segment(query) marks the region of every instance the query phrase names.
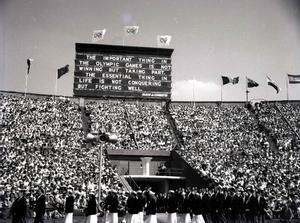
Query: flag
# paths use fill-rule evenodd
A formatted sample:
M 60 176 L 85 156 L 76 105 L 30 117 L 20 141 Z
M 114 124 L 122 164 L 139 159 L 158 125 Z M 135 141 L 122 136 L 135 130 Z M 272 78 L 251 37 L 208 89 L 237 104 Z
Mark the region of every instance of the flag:
M 231 82 L 231 78 L 226 76 L 222 76 L 223 85 L 225 85 Z
M 300 82 L 300 75 L 296 75 L 286 74 L 288 75 L 289 83 L 292 84 L 299 84 Z
M 29 74 L 31 63 L 31 62 L 35 61 L 31 58 L 28 58 L 27 61 L 27 76 Z
M 172 36 L 168 35 L 157 35 L 157 45 L 160 47 L 165 46 L 169 46 L 170 44 L 170 42 L 172 38 Z
M 239 81 L 239 77 L 233 77 L 235 78 L 224 76 L 222 76 L 223 85 L 225 85 L 229 83 L 232 83 L 233 85 L 238 83 Z
M 106 29 L 101 29 L 103 30 L 94 30 L 93 33 L 92 38 L 92 42 L 96 42 L 101 40 L 103 39 L 106 32 Z
M 267 76 L 267 84 L 275 89 L 277 93 L 278 94 L 281 89 L 280 89 L 278 85 Z
M 125 35 L 128 35 L 126 36 L 131 35 L 136 35 L 138 33 L 139 27 L 140 26 L 125 26 Z
M 239 77 L 234 77 L 236 78 L 232 78 L 232 84 L 237 84 L 239 81 Z
M 58 79 L 65 74 L 69 72 L 69 65 L 67 65 L 63 67 L 58 69 L 57 72 L 58 70 L 58 76 L 57 77 Z
M 246 76 L 247 84 L 248 89 L 249 88 L 257 87 L 260 85 L 258 83 L 251 79 L 247 77 Z

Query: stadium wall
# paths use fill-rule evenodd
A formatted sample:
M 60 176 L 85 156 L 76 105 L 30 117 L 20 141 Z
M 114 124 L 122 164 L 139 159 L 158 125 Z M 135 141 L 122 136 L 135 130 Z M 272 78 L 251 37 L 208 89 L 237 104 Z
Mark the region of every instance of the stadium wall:
M 171 101 L 171 104 L 175 104 L 205 105 L 223 104 L 230 105 L 239 105 L 245 103 L 245 101 L 222 101 L 224 102 L 218 101 L 195 101 L 197 102 L 189 101 Z M 141 99 L 135 98 L 137 99 L 125 99 L 123 98 L 122 100 L 126 100 L 126 102 L 131 102 L 133 103 L 139 101 L 137 102 L 146 103 L 159 103 L 163 104 L 166 102 L 159 100 Z M 12 95 L 23 96 L 24 92 L 2 90 L 1 90 L 0 89 L 0 94 Z M 276 102 L 281 103 L 300 103 L 300 100 L 274 100 L 266 101 L 262 100 L 263 102 L 276 103 Z M 107 98 L 85 98 L 86 101 L 100 101 L 119 100 L 121 99 L 115 98 L 117 99 Z M 27 96 L 38 97 L 53 97 L 54 95 L 49 94 L 33 93 L 27 93 Z M 78 97 L 59 95 L 55 96 L 61 98 L 67 98 L 71 100 L 78 101 L 79 99 Z M 1 36 L 0 39 L 1 41 Z M 1 48 L 1 43 L 0 46 Z M 1 72 L 1 67 L 0 70 Z

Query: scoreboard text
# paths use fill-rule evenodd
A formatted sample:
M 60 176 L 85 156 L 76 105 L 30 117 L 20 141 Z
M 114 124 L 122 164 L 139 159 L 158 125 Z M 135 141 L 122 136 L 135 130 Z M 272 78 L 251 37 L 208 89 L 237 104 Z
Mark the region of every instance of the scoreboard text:
M 147 49 L 139 48 L 139 54 L 135 51 L 132 53 L 130 52 L 132 48 L 128 48 L 119 52 L 116 50 L 111 53 L 109 53 L 107 49 L 99 52 L 76 52 L 74 79 L 74 96 L 81 96 L 104 97 L 124 97 L 143 98 L 166 99 L 170 99 L 171 95 L 171 72 L 172 68 L 170 56 L 163 55 L 163 56 L 151 54 L 147 56 Z M 114 46 L 117 47 L 122 48 L 122 46 Z

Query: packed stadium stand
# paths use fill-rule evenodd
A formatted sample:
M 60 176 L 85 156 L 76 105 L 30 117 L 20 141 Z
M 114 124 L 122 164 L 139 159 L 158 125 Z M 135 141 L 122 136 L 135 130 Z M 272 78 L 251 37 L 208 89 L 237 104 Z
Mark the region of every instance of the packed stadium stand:
M 171 150 L 175 143 L 175 139 L 167 119 L 165 115 L 163 106 L 159 103 L 147 103 L 116 101 L 109 101 L 97 102 L 93 101 L 86 104 L 87 111 L 91 112 L 92 131 L 98 131 L 100 130 L 106 132 L 116 132 L 119 134 L 120 142 L 110 147 L 117 149 L 128 149 L 151 150 Z
M 1 107 L 1 123 L 0 158 L 1 172 L 0 186 L 6 195 L 12 195 L 21 188 L 29 191 L 33 191 L 40 187 L 46 188 L 46 192 L 50 197 L 54 196 L 56 205 L 49 205 L 49 210 L 64 206 L 63 190 L 72 187 L 75 191 L 77 203 L 81 197 L 86 197 L 86 191 L 96 190 L 98 184 L 99 160 L 97 147 L 83 142 L 84 138 L 80 112 L 78 104 L 69 99 L 55 99 L 51 97 L 25 97 L 10 95 L 1 95 L 0 101 Z M 104 190 L 108 187 L 118 190 L 122 188 L 117 175 L 115 173 L 104 153 L 101 183 Z M 5 198 L 3 206 L 10 206 L 13 200 L 9 196 Z
M 253 182 L 256 170 L 251 167 L 257 163 L 260 156 L 269 151 L 268 142 L 264 133 L 259 131 L 258 127 L 249 111 L 242 105 L 222 105 L 212 104 L 210 105 L 191 106 L 187 105 L 171 105 L 171 112 L 184 139 L 185 145 L 184 149 L 180 150 L 179 153 L 196 169 L 203 175 L 207 175 L 215 179 L 215 181 L 226 186 L 236 186 L 240 183 L 246 186 L 257 182 Z M 246 170 L 250 171 L 245 175 Z
M 294 147 L 297 133 L 299 136 L 299 104 L 283 103 L 261 103 L 256 106 L 256 114 L 258 118 L 259 124 L 265 128 L 267 132 L 272 138 L 276 144 L 280 148 L 286 148 L 292 146 Z
M 74 188 L 76 209 L 83 209 L 87 192 L 97 190 L 99 166 L 99 145 L 85 141 L 86 132 L 116 132 L 120 140 L 115 144 L 104 144 L 106 148 L 124 150 L 134 149 L 143 150 L 174 150 L 193 168 L 202 176 L 213 180 L 214 184 L 207 185 L 207 190 L 199 190 L 199 193 L 214 195 L 216 187 L 227 193 L 237 192 L 245 196 L 249 191 L 255 191 L 266 199 L 267 204 L 265 208 L 270 217 L 278 217 L 278 211 L 282 205 L 288 203 L 295 217 L 299 216 L 300 157 L 299 148 L 299 117 L 300 103 L 259 103 L 250 109 L 243 103 L 172 103 L 168 105 L 150 102 L 107 100 L 89 100 L 84 108 L 80 108 L 76 98 L 41 96 L 24 96 L 15 94 L 1 93 L 0 98 L 1 119 L 0 142 L 0 171 L 1 211 L 10 207 L 15 197 L 15 192 L 22 188 L 28 190 L 28 200 L 32 199 L 34 190 L 39 187 L 46 188 L 48 215 L 62 214 L 66 188 Z M 124 188 L 117 173 L 110 163 L 109 158 L 104 151 L 101 186 L 104 198 L 108 190 L 115 189 L 119 194 L 125 204 Z M 272 144 L 273 139 L 276 143 Z

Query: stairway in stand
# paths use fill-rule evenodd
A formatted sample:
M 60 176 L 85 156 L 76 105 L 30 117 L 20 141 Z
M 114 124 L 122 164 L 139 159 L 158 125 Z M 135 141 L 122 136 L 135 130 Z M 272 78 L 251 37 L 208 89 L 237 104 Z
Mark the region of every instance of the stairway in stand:
M 125 176 L 119 175 L 119 178 L 125 189 L 125 191 L 129 192 L 132 191 L 132 188 L 124 177 Z

